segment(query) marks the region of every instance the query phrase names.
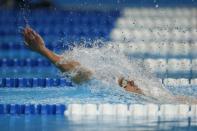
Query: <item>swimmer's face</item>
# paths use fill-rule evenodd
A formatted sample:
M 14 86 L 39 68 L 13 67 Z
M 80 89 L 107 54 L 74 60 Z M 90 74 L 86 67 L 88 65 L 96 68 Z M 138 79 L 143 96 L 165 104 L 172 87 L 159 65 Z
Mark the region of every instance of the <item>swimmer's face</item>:
M 140 89 L 139 89 L 137 85 L 134 84 L 134 81 L 128 81 L 128 83 L 126 87 L 125 88 L 126 91 L 135 92 L 136 93 L 140 93 L 141 94 L 142 93 Z
M 124 90 L 131 92 L 138 93 L 139 94 L 143 94 L 140 88 L 138 88 L 137 84 L 136 86 L 133 80 L 128 80 L 130 81 L 123 79 L 125 78 L 120 78 L 118 81 L 119 85 L 123 88 L 124 88 Z

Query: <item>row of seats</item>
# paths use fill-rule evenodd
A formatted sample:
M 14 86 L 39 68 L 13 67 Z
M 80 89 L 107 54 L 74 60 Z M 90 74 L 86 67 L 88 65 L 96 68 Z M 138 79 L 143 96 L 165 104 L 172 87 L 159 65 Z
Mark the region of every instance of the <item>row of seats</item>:
M 159 43 L 153 42 L 155 43 L 147 43 L 149 44 L 143 43 L 135 43 L 119 44 L 119 48 L 127 55 L 130 57 L 142 58 L 146 59 L 147 58 L 158 58 L 169 59 L 174 58 L 181 59 L 179 58 L 195 59 L 197 55 L 196 48 L 197 48 L 197 44 L 193 44 L 175 43 Z M 31 52 L 25 47 L 23 43 L 19 44 L 7 43 L 8 44 L 4 43 L 0 44 L 0 48 L 1 52 L 0 57 L 1 59 L 5 57 L 10 58 L 24 58 L 29 57 L 34 58 L 38 56 L 38 54 Z M 81 44 L 88 48 L 93 46 L 92 42 L 91 41 L 87 41 L 84 38 L 85 42 L 80 42 L 80 41 L 84 40 L 82 38 L 79 42 L 72 43 L 65 40 L 61 43 L 60 42 L 48 43 L 48 41 L 46 41 L 47 45 L 48 48 L 52 50 L 61 50 L 61 51 L 69 49 L 69 47 L 75 46 Z M 19 40 L 22 41 L 22 40 L 23 39 Z
M 118 45 L 122 51 L 123 50 L 129 54 L 149 54 L 165 56 L 171 55 L 172 56 L 186 56 L 197 55 L 196 50 L 195 50 L 197 47 L 197 43 L 193 43 L 177 42 L 158 42 L 160 43 L 154 42 L 148 42 L 150 43 L 142 42 L 130 42 L 128 43 L 115 43 L 115 45 Z M 26 51 L 26 48 L 22 42 L 20 41 L 19 41 L 16 43 L 11 41 L 9 42 L 1 42 L 0 45 L 0 49 L 3 50 L 21 50 L 25 49 Z M 62 47 L 65 46 L 69 46 L 65 43 L 66 44 L 63 44 L 59 41 L 52 41 L 47 43 L 46 42 L 46 46 L 51 49 L 54 49 L 61 45 Z M 85 42 L 84 40 L 84 45 L 88 45 L 93 43 L 95 41 L 90 41 L 86 40 Z M 66 40 L 70 38 L 65 38 L 66 43 L 68 41 Z
M 168 78 L 167 79 L 163 79 L 163 84 L 167 86 L 174 87 L 187 87 L 192 86 L 196 87 L 197 85 L 197 79 L 196 78 L 192 79 L 180 78 L 181 79 Z
M 166 40 L 173 41 L 196 41 L 197 39 L 195 36 L 197 36 L 197 31 L 193 30 L 187 31 L 180 31 L 176 30 L 172 31 L 153 29 L 149 30 L 143 29 L 136 30 L 124 29 L 116 29 L 111 32 L 111 35 L 110 32 L 112 27 L 111 26 L 105 27 L 107 26 L 95 26 L 94 28 L 90 27 L 84 27 L 69 27 L 68 28 L 64 27 L 65 29 L 56 28 L 54 29 L 49 29 L 48 28 L 42 29 L 36 28 L 34 29 L 42 35 L 47 36 L 54 35 L 52 36 L 66 35 L 64 36 L 71 35 L 75 35 L 79 37 L 82 36 L 90 36 L 90 37 L 95 35 L 99 37 L 100 36 L 110 35 L 113 40 L 120 41 L 140 41 L 144 40 L 149 41 L 160 41 L 158 42 L 164 41 L 168 41 Z M 21 37 L 21 33 L 17 28 L 13 30 L 0 30 L 0 35 L 4 37 L 15 36 L 19 37 L 20 35 Z
M 0 67 L 15 67 L 17 66 L 22 67 L 26 66 L 35 67 L 37 66 L 42 67 L 42 66 L 44 67 L 51 66 L 51 62 L 45 59 L 37 58 L 39 59 L 29 59 L 31 58 L 23 59 L 12 59 L 2 58 L 4 59 L 0 59 Z
M 57 69 L 54 67 L 42 67 L 36 66 L 38 67 L 8 67 L 0 68 L 0 76 L 3 77 L 9 77 L 13 78 L 20 77 L 24 77 L 24 76 L 29 78 L 30 77 L 38 77 L 42 76 L 43 77 L 54 77 L 60 75 L 62 75 L 61 74 L 58 69 Z M 197 76 L 197 71 L 195 70 L 186 70 L 178 69 L 176 70 L 168 70 L 164 71 L 154 70 L 149 70 L 153 73 L 159 78 L 168 78 L 166 77 L 173 78 L 188 78 L 186 79 L 196 78 Z
M 173 68 L 170 66 L 176 66 L 176 69 L 178 65 L 181 69 L 181 67 L 185 67 L 183 68 L 184 70 L 186 66 L 188 68 L 189 68 L 197 66 L 197 59 L 173 59 L 175 58 L 167 59 L 153 59 L 149 58 L 147 59 L 143 59 L 144 63 L 147 65 L 149 65 L 154 68 L 159 67 L 167 68 L 168 67 Z M 2 58 L 4 59 L 0 59 L 0 67 L 6 67 L 23 66 L 28 66 L 32 67 L 37 66 L 51 66 L 51 64 L 48 60 L 40 58 L 32 59 L 33 58 L 19 59 L 16 58 L 12 59 Z M 159 70 L 161 70 L 160 68 Z
M 54 67 L 47 67 L 43 68 L 39 67 L 19 67 L 9 68 L 5 67 L 0 69 L 0 76 L 4 78 L 8 77 L 11 78 L 19 78 L 24 77 L 29 78 L 36 77 L 34 78 L 39 77 L 60 77 L 58 76 L 62 75 L 58 69 Z
M 52 23 L 43 23 L 38 21 L 34 22 L 28 22 L 28 26 L 29 25 L 32 27 L 42 29 L 49 29 L 47 30 L 55 29 L 64 30 L 68 29 L 71 30 L 73 28 L 78 28 L 87 29 L 92 28 L 90 29 L 102 27 L 103 28 L 109 28 L 113 27 L 115 20 L 114 21 L 106 22 L 105 21 L 102 23 L 96 22 L 96 25 L 95 22 L 89 22 L 85 23 L 84 21 L 84 23 L 80 22 L 66 22 L 58 23 L 58 24 L 54 22 Z M 6 32 L 11 32 L 17 30 L 17 27 L 22 27 L 26 26 L 26 23 L 23 22 L 9 23 L 8 22 L 4 23 L 0 22 L 1 31 L 6 31 L 5 28 L 9 31 Z M 9 25 L 11 24 L 12 26 Z M 2 26 L 3 25 L 5 26 Z
M 74 29 L 77 30 L 77 28 L 89 30 L 91 29 L 92 30 L 95 28 L 102 28 L 99 30 L 102 30 L 104 28 L 109 28 L 113 27 L 113 23 L 115 22 L 112 21 L 108 23 L 99 24 L 101 23 L 94 24 L 96 23 L 83 23 L 85 24 L 79 23 L 69 23 L 57 24 L 53 23 L 52 25 L 40 23 L 39 22 L 31 24 L 31 22 L 29 25 L 37 29 L 42 31 L 45 30 L 49 30 L 49 31 L 53 29 L 56 30 L 70 30 Z M 17 25 L 13 24 L 15 25 L 12 24 L 12 26 L 4 24 L 0 25 L 1 28 L 0 31 L 3 31 L 12 32 L 17 30 L 26 24 L 21 23 Z
M 38 58 L 42 56 L 41 55 L 37 53 L 30 51 L 28 50 L 30 49 L 25 49 L 27 50 L 1 50 L 0 57 L 0 59 L 5 59 L 3 58 L 10 59 L 16 59 L 14 58 L 19 59 L 34 58 Z M 67 49 L 63 48 L 61 49 L 65 50 Z M 58 50 L 61 51 L 63 50 Z
M 16 43 L 16 44 L 11 42 L 9 43 L 0 43 L 0 50 L 18 50 L 25 49 L 27 48 L 23 45 L 25 44 L 20 43 Z M 49 45 L 52 46 L 53 46 L 53 44 Z
M 151 59 L 167 59 L 165 60 L 170 59 L 196 59 L 197 57 L 197 56 L 193 54 L 191 55 L 192 54 L 186 55 L 177 55 L 179 54 L 173 55 L 169 54 L 163 55 L 158 54 L 146 53 L 140 54 L 142 53 L 137 54 L 139 53 L 134 53 L 126 52 L 126 55 L 130 58 L 148 59 L 150 58 Z M 8 58 L 6 59 L 24 59 L 28 57 L 32 59 L 34 59 L 40 57 L 41 55 L 31 51 L 27 50 L 3 50 L 2 52 L 1 50 L 0 59 Z M 72 49 L 72 45 L 70 49 L 69 46 L 60 46 L 58 47 L 57 45 L 57 47 L 53 49 L 53 50 L 59 54 L 62 54 L 58 52 L 62 52 L 66 51 L 64 50 Z M 86 45 L 83 47 L 87 48 L 91 48 L 93 46 L 91 45 Z M 10 51 L 9 52 L 9 53 L 6 52 Z M 76 43 L 75 46 L 77 45 Z
M 25 50 L 27 49 L 26 45 L 25 47 L 23 43 L 19 41 L 18 43 L 13 43 L 12 41 L 10 42 L 0 43 L 0 50 Z M 60 41 L 59 43 L 57 42 L 48 42 L 50 43 L 46 43 L 46 45 L 49 49 L 53 49 L 57 47 L 58 44 L 60 44 Z
M 22 76 L 29 77 L 37 77 L 41 76 L 46 77 L 51 77 L 60 75 L 60 74 L 59 70 L 54 67 L 42 67 L 36 66 L 38 67 L 8 67 L 0 68 L 0 73 L 1 77 L 13 77 L 11 78 L 20 77 L 24 77 Z M 196 78 L 197 76 L 197 71 L 195 70 L 181 70 L 183 69 L 175 70 L 170 70 L 162 71 L 156 70 L 156 71 L 152 69 L 153 70 L 149 70 L 153 73 L 158 77 L 161 78 L 165 78 L 169 77 L 174 78 L 188 78 L 188 79 L 192 78 Z
M 144 59 L 144 63 L 147 68 L 152 72 L 156 74 L 158 77 L 163 78 L 169 77 L 178 78 L 184 77 L 185 78 L 193 78 L 197 77 L 197 59 L 151 59 Z M 22 59 L 24 60 L 18 59 L 7 59 L 3 58 L 5 59 L 0 59 L 0 67 L 1 74 L 2 76 L 6 76 L 10 74 L 12 74 L 15 76 L 16 76 L 20 75 L 21 71 L 23 74 L 30 74 L 34 75 L 38 73 L 39 72 L 43 74 L 44 76 L 44 70 L 48 70 L 48 68 L 51 68 L 51 64 L 50 62 L 43 59 Z M 49 75 L 54 73 L 58 71 L 56 70 L 52 70 L 45 75 Z M 7 69 L 6 71 L 4 70 Z
M 56 42 L 63 40 L 61 39 L 67 40 L 64 42 L 70 42 L 70 41 L 74 42 L 78 42 L 84 39 L 91 41 L 95 41 L 97 39 L 102 39 L 100 40 L 105 39 L 103 40 L 107 39 L 108 41 L 109 33 L 107 36 L 103 37 L 97 36 L 96 34 L 100 33 L 98 32 L 91 34 L 90 33 L 88 37 L 83 36 L 85 37 L 80 37 L 76 34 L 66 34 L 66 36 L 63 32 L 61 33 L 57 36 L 53 35 L 46 35 L 42 34 L 42 36 L 47 43 Z M 2 43 L 7 43 L 11 42 L 16 43 L 21 42 L 23 40 L 20 34 L 20 33 L 17 35 L 9 35 L 2 37 L 0 37 L 1 44 Z
M 104 37 L 110 33 L 110 27 L 106 27 L 105 29 L 105 26 L 97 26 L 99 27 L 91 28 L 90 27 L 84 28 L 79 28 L 81 27 L 77 28 L 77 27 L 72 28 L 68 27 L 70 28 L 63 30 L 54 29 L 46 30 L 48 29 L 40 30 L 35 28 L 35 30 L 37 30 L 38 31 L 40 35 L 47 35 L 45 36 L 51 35 L 58 36 L 62 34 L 67 35 L 75 35 L 79 37 L 82 36 L 99 36 L 97 37 L 101 36 Z M 0 35 L 3 36 L 9 36 L 7 35 L 11 36 L 13 35 L 16 36 L 21 36 L 21 34 L 16 28 L 14 31 L 6 30 L 0 30 Z
M 197 60 L 195 59 L 190 60 L 188 59 L 167 59 L 169 60 L 161 59 L 145 59 L 144 63 L 148 68 L 149 66 L 150 71 L 155 73 L 160 77 L 165 77 L 169 76 L 177 78 L 184 77 L 196 77 L 197 69 Z
M 109 37 L 109 33 L 107 36 L 103 37 L 96 36 L 95 34 L 91 35 L 87 37 L 81 36 L 83 37 L 80 37 L 76 35 L 69 35 L 61 34 L 57 36 L 51 35 L 42 35 L 42 36 L 44 39 L 46 44 L 54 43 L 58 43 L 57 47 L 59 44 L 63 44 L 64 46 L 68 44 L 72 46 L 73 44 L 88 43 L 95 43 L 95 41 L 99 40 L 103 42 L 105 42 L 109 40 L 110 39 Z M 13 35 L 12 36 L 8 36 L 0 37 L 0 43 L 11 43 L 9 42 L 15 43 L 19 43 L 19 44 L 23 42 L 24 41 L 21 35 L 19 38 L 19 36 Z
M 181 7 L 183 8 L 128 8 L 124 9 L 122 15 L 123 13 L 125 17 L 132 16 L 140 16 L 159 17 L 157 18 L 164 17 L 168 17 L 173 18 L 174 16 L 179 17 L 187 17 L 191 15 L 195 15 L 195 13 L 197 9 L 195 8 L 185 8 Z
M 125 42 L 123 43 L 132 42 L 134 43 L 126 49 L 122 49 L 131 56 L 138 57 L 149 57 L 153 58 L 157 57 L 173 57 L 177 58 L 190 57 L 196 57 L 195 48 L 196 50 L 195 44 L 189 44 L 197 42 L 196 17 L 196 8 L 161 8 L 157 9 L 151 8 L 128 8 L 122 11 L 122 16 L 116 21 L 116 28 L 111 32 L 110 36 L 113 41 L 118 42 Z M 145 44 L 137 44 L 140 42 Z M 171 42 L 173 44 L 167 44 Z M 184 44 L 178 44 L 182 42 Z
M 179 70 L 188 71 L 192 69 L 193 70 L 197 70 L 197 59 L 173 59 L 175 58 L 169 59 L 153 59 L 147 58 L 149 59 L 144 59 L 144 64 L 150 66 L 150 68 L 155 70 L 162 71 L 166 71 L 167 68 L 168 72 L 170 70 L 174 71 Z M 0 59 L 0 67 L 12 67 L 21 66 L 19 67 L 27 66 L 31 67 L 40 66 L 46 67 L 51 66 L 51 63 L 47 60 L 39 58 L 37 59 L 29 59 L 31 58 L 23 59 L 10 59 L 2 58 L 4 59 Z
M 95 21 L 97 20 L 101 22 L 102 18 L 104 21 L 104 19 L 108 20 L 112 20 L 119 16 L 119 14 L 118 13 L 114 14 L 110 14 L 105 12 L 104 11 L 102 15 L 92 14 L 93 15 L 84 14 L 86 15 L 77 14 L 73 14 L 69 15 L 65 14 L 59 14 L 59 12 L 56 13 L 56 15 L 54 15 L 50 13 L 49 13 L 50 15 L 46 18 L 48 19 L 39 19 L 40 17 L 48 15 L 49 14 L 41 14 L 37 16 L 33 15 L 34 13 L 35 15 L 35 11 L 33 9 L 32 13 L 33 13 L 32 15 L 28 14 L 20 14 L 20 12 L 14 16 L 10 15 L 1 15 L 0 17 L 0 21 L 4 21 L 7 20 L 11 22 L 11 18 L 12 19 L 15 21 L 18 20 L 16 21 L 20 21 L 22 20 L 18 19 L 19 18 L 25 16 L 27 18 L 28 18 L 33 21 L 35 20 L 38 21 L 42 21 L 47 22 L 47 20 L 52 21 L 66 20 L 67 21 L 88 21 L 90 20 Z M 17 18 L 16 18 L 17 15 L 19 17 Z M 54 19 L 55 18 L 57 19 Z
M 79 10 L 80 11 L 74 10 L 67 11 L 65 10 L 57 10 L 41 9 L 31 10 L 30 12 L 26 11 L 24 12 L 20 10 L 7 10 L 3 9 L 1 10 L 0 11 L 0 15 L 3 16 L 13 16 L 13 17 L 17 15 L 18 14 L 22 14 L 20 15 L 27 14 L 28 14 L 34 17 L 35 17 L 51 14 L 47 17 L 54 17 L 58 15 L 65 16 L 70 16 L 68 15 L 74 16 L 72 15 L 81 16 L 117 16 L 119 13 L 119 11 L 111 10 L 112 11 L 107 10 L 109 11 L 98 11 L 94 10 L 88 11 L 83 10 L 85 11 Z
M 60 15 L 58 11 L 54 17 L 50 12 L 49 14 L 51 15 L 46 14 L 41 14 L 38 16 L 21 14 L 13 15 L 15 16 L 8 15 L 2 16 L 4 15 L 0 15 L 0 23 L 7 25 L 19 23 L 23 23 L 25 22 L 24 17 L 26 17 L 29 23 L 30 22 L 32 24 L 36 24 L 36 23 L 52 25 L 53 24 L 84 24 L 86 23 L 87 25 L 98 24 L 105 24 L 109 25 L 109 23 L 114 22 L 119 15 L 118 13 L 114 14 L 111 15 L 111 14 L 105 12 L 104 11 L 102 15 L 98 15 L 94 14 L 90 15 L 79 15 L 75 14 L 71 15 L 65 15 L 67 14 Z M 47 19 L 40 19 L 41 17 L 45 17 L 47 15 Z M 33 13 L 35 14 L 34 10 Z M 17 15 L 17 19 L 16 17 Z
M 197 39 L 197 32 L 195 28 L 190 30 L 176 30 L 178 29 L 173 30 L 169 30 L 151 29 L 136 29 L 122 28 L 117 28 L 113 30 L 110 35 L 113 40 L 118 41 L 153 41 L 188 41 L 196 41 Z
M 32 20 L 28 20 L 28 22 L 29 24 L 34 26 L 39 25 L 53 26 L 54 25 L 62 25 L 62 27 L 65 26 L 77 26 L 81 25 L 88 26 L 103 25 L 110 26 L 113 21 L 114 23 L 115 19 L 110 20 L 108 19 L 100 19 L 98 20 L 89 20 L 85 21 L 75 20 L 76 21 L 72 20 L 73 21 L 69 20 L 64 20 L 54 21 L 50 20 L 52 21 L 46 21 Z M 5 20 L 0 20 L 0 22 L 2 25 L 9 26 L 11 24 L 16 26 L 17 25 L 25 24 L 24 19 L 23 21 L 21 20 L 22 21 L 14 20 L 7 20 L 3 19 Z M 71 17 L 70 19 L 72 19 Z
M 173 57 L 178 58 L 195 58 L 197 55 L 196 48 L 197 50 L 197 45 L 196 43 L 178 42 L 148 42 L 150 43 L 142 42 L 128 42 L 130 43 L 125 43 L 119 44 L 120 49 L 124 51 L 127 54 L 131 56 L 136 56 L 148 58 L 146 57 L 171 58 Z
M 196 20 L 195 17 L 193 17 L 186 19 L 185 17 L 181 18 L 176 18 L 176 16 L 173 20 L 173 18 L 166 19 L 166 18 L 155 19 L 148 17 L 147 18 L 141 17 L 136 18 L 134 17 L 128 17 L 124 18 L 124 17 L 122 18 L 117 20 L 116 25 L 117 27 L 122 28 L 129 28 L 133 29 L 142 27 L 147 28 L 153 28 L 168 29 L 172 29 L 176 28 L 181 29 L 188 29 L 195 28 L 196 24 Z

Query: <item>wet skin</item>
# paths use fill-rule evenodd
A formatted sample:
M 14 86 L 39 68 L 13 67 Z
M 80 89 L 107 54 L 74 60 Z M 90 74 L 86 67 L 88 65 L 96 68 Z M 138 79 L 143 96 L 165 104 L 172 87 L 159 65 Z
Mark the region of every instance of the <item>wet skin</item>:
M 139 88 L 138 87 L 134 82 L 133 80 L 126 80 L 127 81 L 126 85 L 123 85 L 123 80 L 125 80 L 122 76 L 121 78 L 118 79 L 118 83 L 120 87 L 124 88 L 126 91 L 131 92 L 138 93 L 139 94 L 143 94 L 142 90 Z

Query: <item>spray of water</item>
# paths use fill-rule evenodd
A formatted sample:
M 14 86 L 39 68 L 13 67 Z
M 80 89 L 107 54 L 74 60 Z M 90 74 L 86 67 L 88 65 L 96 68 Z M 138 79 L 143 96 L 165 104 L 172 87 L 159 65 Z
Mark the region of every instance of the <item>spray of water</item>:
M 147 100 L 151 98 L 152 103 L 155 99 L 158 103 L 173 101 L 173 96 L 168 90 L 164 88 L 160 81 L 151 73 L 146 69 L 142 61 L 138 59 L 128 59 L 128 58 L 121 49 L 120 46 L 126 48 L 127 48 L 127 45 L 123 45 L 111 43 L 104 44 L 102 45 L 105 45 L 100 48 L 97 43 L 99 42 L 95 41 L 93 45 L 94 45 L 93 48 L 85 48 L 82 46 L 77 46 L 73 48 L 69 51 L 67 51 L 63 54 L 64 58 L 64 60 L 76 60 L 80 62 L 82 66 L 86 67 L 93 71 L 94 73 L 93 80 L 92 80 L 88 83 L 85 84 L 86 88 L 88 86 L 90 87 L 92 92 L 108 92 L 108 94 L 113 96 L 115 94 L 122 94 L 123 92 L 128 95 L 123 89 L 121 89 L 117 83 L 117 78 L 122 77 L 126 77 L 124 78 L 134 80 L 137 85 L 142 89 L 145 95 Z

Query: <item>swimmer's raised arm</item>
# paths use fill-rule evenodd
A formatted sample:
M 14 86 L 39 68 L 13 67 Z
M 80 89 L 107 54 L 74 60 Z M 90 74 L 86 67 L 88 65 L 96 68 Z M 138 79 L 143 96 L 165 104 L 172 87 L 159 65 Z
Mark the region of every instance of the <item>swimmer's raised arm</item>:
M 61 65 L 60 61 L 62 58 L 62 56 L 56 54 L 50 50 L 45 46 L 45 43 L 42 37 L 35 31 L 29 27 L 26 27 L 23 31 L 23 35 L 25 40 L 25 44 L 27 47 L 33 51 L 34 51 L 42 55 L 43 56 L 44 56 L 48 59 L 59 69 L 63 72 L 66 72 L 71 70 L 77 66 L 81 65 L 80 64 L 79 62 L 75 61 L 74 60 L 66 63 L 62 63 Z

